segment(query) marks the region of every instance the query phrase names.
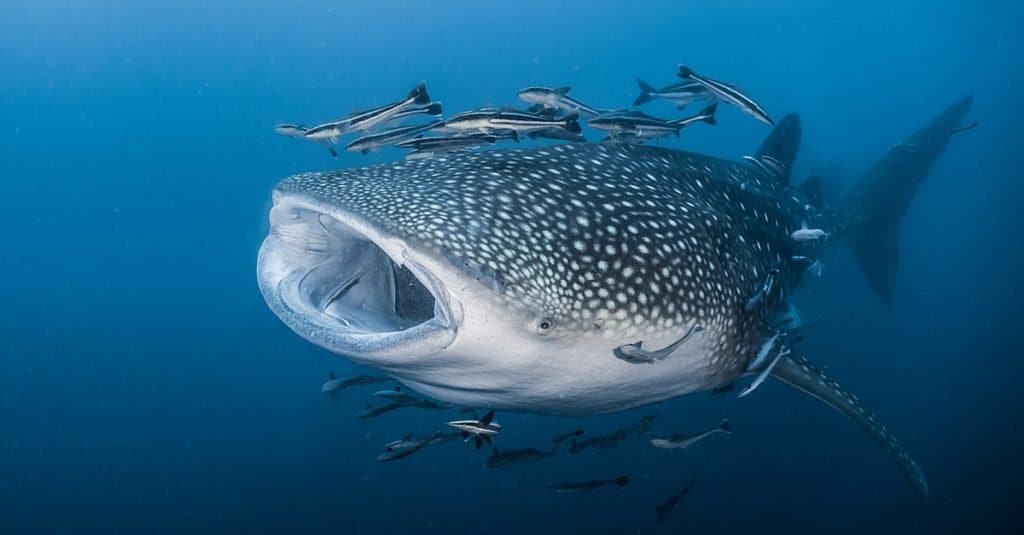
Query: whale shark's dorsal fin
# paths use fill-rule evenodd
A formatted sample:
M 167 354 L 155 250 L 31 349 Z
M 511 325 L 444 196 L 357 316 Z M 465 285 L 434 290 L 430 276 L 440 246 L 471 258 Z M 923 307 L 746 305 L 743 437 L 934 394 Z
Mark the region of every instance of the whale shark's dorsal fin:
M 772 375 L 833 407 L 853 420 L 895 461 L 904 477 L 912 484 L 919 494 L 926 497 L 929 491 L 927 482 L 923 472 L 917 463 L 873 413 L 862 405 L 857 397 L 846 391 L 835 381 L 805 358 L 792 352 L 780 360 L 772 371 Z
M 786 173 L 778 177 L 778 181 L 784 186 L 789 184 L 789 179 L 801 140 L 802 134 L 801 123 L 799 115 L 792 112 L 781 119 L 761 145 L 756 154 L 757 159 L 768 156 L 779 162 Z

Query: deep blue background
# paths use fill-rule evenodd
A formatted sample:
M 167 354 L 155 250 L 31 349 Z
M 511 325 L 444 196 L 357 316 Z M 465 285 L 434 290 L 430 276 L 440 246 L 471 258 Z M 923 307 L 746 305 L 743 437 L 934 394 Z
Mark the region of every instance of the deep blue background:
M 1021 7 L 1011 2 L 570 2 L 447 2 L 219 1 L 7 0 L 0 13 L 0 531 L 121 532 L 304 530 L 355 532 L 523 533 L 527 529 L 584 533 L 657 532 L 994 532 L 1016 519 L 1024 446 L 1020 400 L 1022 290 L 1021 181 Z M 573 95 L 596 106 L 621 107 L 636 97 L 635 75 L 657 84 L 669 83 L 679 62 L 748 89 L 777 117 L 792 109 L 803 114 L 805 134 L 797 177 L 821 165 L 839 167 L 843 181 L 853 180 L 890 146 L 963 94 L 974 94 L 979 130 L 956 136 L 919 193 L 905 221 L 896 301 L 888 308 L 873 296 L 844 248 L 833 249 L 823 279 L 810 281 L 801 302 L 814 326 L 805 350 L 869 403 L 915 454 L 929 476 L 933 496 L 922 501 L 861 432 L 831 410 L 773 381 L 745 400 L 703 394 L 629 413 L 576 420 L 504 413 L 503 446 L 543 445 L 551 434 L 580 426 L 597 435 L 658 411 L 657 432 L 696 431 L 729 416 L 736 431 L 685 452 L 665 453 L 634 439 L 621 447 L 498 472 L 482 468 L 483 456 L 456 442 L 391 465 L 372 461 L 382 443 L 411 431 L 429 432 L 448 415 L 398 412 L 367 423 L 353 417 L 369 399 L 369 390 L 347 392 L 332 402 L 318 391 L 328 371 L 346 372 L 348 364 L 297 339 L 266 309 L 255 286 L 255 255 L 265 230 L 270 187 L 289 173 L 395 159 L 395 151 L 330 160 L 322 148 L 281 138 L 270 131 L 275 122 L 311 123 L 395 99 L 422 78 L 449 112 L 484 104 L 513 104 L 516 89 L 529 84 L 573 85 Z M 693 127 L 671 146 L 735 158 L 753 151 L 768 128 L 725 107 L 718 128 Z M 548 481 L 616 476 L 634 476 L 628 489 L 554 496 L 543 489 Z M 699 480 L 693 493 L 661 526 L 654 523 L 653 508 L 693 476 Z M 647 111 L 671 116 L 672 108 L 659 103 Z

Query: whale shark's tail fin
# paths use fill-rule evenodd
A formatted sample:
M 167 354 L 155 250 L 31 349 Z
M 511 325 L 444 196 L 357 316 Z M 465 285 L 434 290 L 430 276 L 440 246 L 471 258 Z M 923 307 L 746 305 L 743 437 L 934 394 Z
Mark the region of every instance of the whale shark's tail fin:
M 872 287 L 885 302 L 891 301 L 893 279 L 896 267 L 900 222 L 918 188 L 954 133 L 959 127 L 973 99 L 969 96 L 956 102 L 931 122 L 906 140 L 891 147 L 886 155 L 855 183 L 844 198 L 842 230 L 848 239 L 854 254 Z
M 771 373 L 777 378 L 818 399 L 849 417 L 863 429 L 897 464 L 902 474 L 913 486 L 920 495 L 926 497 L 929 493 L 928 485 L 923 472 L 916 462 L 873 413 L 863 406 L 857 397 L 844 390 L 841 385 L 803 357 L 792 352 L 777 362 Z

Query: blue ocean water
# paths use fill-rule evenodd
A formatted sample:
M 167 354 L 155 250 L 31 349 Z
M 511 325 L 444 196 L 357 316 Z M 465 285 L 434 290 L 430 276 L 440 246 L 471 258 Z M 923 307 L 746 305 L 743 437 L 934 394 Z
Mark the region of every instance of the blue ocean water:
M 0 145 L 4 206 L 0 213 L 0 533 L 42 532 L 633 533 L 694 532 L 997 533 L 1019 524 L 1021 377 L 1022 259 L 1020 154 L 1021 6 L 1010 2 L 447 2 L 212 1 L 10 0 L 0 7 Z M 596 436 L 656 413 L 658 432 L 701 430 L 728 416 L 735 430 L 682 452 L 657 451 L 637 436 L 614 448 L 498 470 L 483 468 L 486 455 L 456 441 L 394 463 L 375 463 L 382 444 L 410 432 L 429 433 L 451 414 L 404 410 L 368 421 L 356 418 L 375 387 L 348 390 L 332 398 L 319 391 L 329 372 L 355 373 L 350 364 L 297 338 L 267 309 L 255 284 L 255 255 L 266 232 L 271 186 L 291 173 L 387 162 L 402 156 L 394 150 L 331 159 L 320 146 L 282 138 L 271 130 L 279 122 L 312 123 L 394 100 L 422 79 L 449 112 L 488 104 L 515 105 L 515 90 L 528 85 L 573 86 L 572 95 L 597 107 L 626 107 L 638 94 L 634 78 L 669 84 L 680 62 L 741 85 L 777 116 L 797 110 L 804 120 L 804 139 L 794 176 L 798 181 L 817 168 L 837 169 L 840 180 L 851 183 L 887 150 L 958 98 L 973 93 L 978 129 L 955 136 L 919 191 L 903 224 L 895 300 L 888 306 L 874 296 L 845 247 L 831 249 L 823 278 L 809 281 L 800 299 L 812 326 L 803 349 L 867 402 L 915 455 L 930 479 L 931 496 L 922 500 L 858 428 L 825 406 L 773 380 L 746 399 L 700 394 L 622 413 L 578 419 L 503 412 L 503 447 L 546 446 L 551 435 L 581 427 Z M 661 145 L 736 159 L 755 150 L 769 129 L 726 106 L 715 128 L 694 127 Z M 629 487 L 558 496 L 545 489 L 549 481 L 616 477 L 631 475 Z M 654 507 L 695 477 L 695 489 L 662 523 L 655 523 Z M 671 105 L 656 102 L 644 110 L 672 117 Z

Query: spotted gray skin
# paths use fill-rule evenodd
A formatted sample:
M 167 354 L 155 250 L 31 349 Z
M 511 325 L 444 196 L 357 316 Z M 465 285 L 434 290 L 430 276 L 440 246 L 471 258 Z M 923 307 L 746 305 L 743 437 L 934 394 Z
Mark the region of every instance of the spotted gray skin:
M 619 410 L 729 383 L 744 373 L 767 333 L 760 316 L 742 308 L 770 268 L 780 268 L 779 291 L 765 299 L 766 310 L 778 306 L 800 275 L 789 259 L 806 249 L 788 236 L 805 216 L 799 196 L 762 193 L 772 182 L 745 164 L 657 148 L 590 144 L 474 153 L 324 173 L 299 174 L 278 184 L 273 228 L 263 251 L 261 283 L 271 307 L 296 331 L 319 345 L 390 373 L 415 388 L 460 405 L 577 413 Z M 449 290 L 437 303 L 459 317 L 457 329 L 436 328 L 431 347 L 411 349 L 406 341 L 382 348 L 344 340 L 340 345 L 329 321 L 307 326 L 314 312 L 298 313 L 279 283 L 300 259 L 280 258 L 277 243 L 294 234 L 322 232 L 323 223 L 300 230 L 286 224 L 328 211 L 339 226 L 356 226 L 400 265 L 408 254 L 418 259 L 410 265 L 431 265 L 421 273 Z M 615 346 L 642 341 L 645 347 L 666 347 L 697 324 L 704 329 L 654 370 L 641 371 L 613 357 Z M 493 345 L 514 347 L 518 354 L 504 357 Z M 419 377 L 424 366 L 436 372 L 435 377 Z M 451 368 L 443 378 L 435 358 Z M 439 279 L 473 279 L 472 286 Z M 504 374 L 487 374 L 498 367 Z
M 743 312 L 743 305 L 774 266 L 799 267 L 788 259 L 799 251 L 788 235 L 801 224 L 803 202 L 797 197 L 768 200 L 749 193 L 750 186 L 768 187 L 766 177 L 739 163 L 651 147 L 591 145 L 564 145 L 532 150 L 491 151 L 333 172 L 297 175 L 279 184 L 279 192 L 309 195 L 379 223 L 385 231 L 417 245 L 492 272 L 510 306 L 530 305 L 552 319 L 558 330 L 580 336 L 630 340 L 657 332 L 683 333 L 695 323 L 702 325 L 714 348 L 706 363 L 723 385 L 742 373 L 764 334 L 755 315 Z M 795 269 L 786 269 L 784 278 L 795 282 Z
M 750 365 L 773 332 L 767 326 L 800 281 L 808 257 L 820 255 L 823 243 L 794 241 L 789 234 L 803 224 L 833 230 L 834 217 L 822 220 L 806 195 L 788 185 L 788 177 L 770 176 L 754 166 L 695 154 L 643 146 L 577 144 L 540 148 L 469 153 L 323 173 L 307 173 L 286 179 L 275 189 L 270 232 L 261 249 L 258 270 L 260 287 L 271 309 L 296 333 L 321 347 L 383 371 L 421 393 L 461 406 L 581 414 L 620 410 L 694 392 L 716 389 L 764 368 Z M 918 491 L 926 495 L 928 487 L 918 466 L 874 416 L 854 397 L 796 353 L 780 360 L 771 374 L 845 412 L 888 452 Z M 946 135 L 914 155 L 899 155 L 901 166 L 879 166 L 871 184 L 905 180 L 908 157 L 935 160 L 967 107 L 961 103 L 927 128 Z M 699 324 L 702 329 L 664 359 L 637 364 L 614 357 L 616 347 L 642 342 L 644 347 L 665 347 Z M 763 145 L 790 169 L 798 136 L 799 128 L 779 128 Z M 859 195 L 855 221 L 873 221 L 877 187 Z M 751 311 L 746 305 L 771 270 L 779 270 L 772 288 Z

